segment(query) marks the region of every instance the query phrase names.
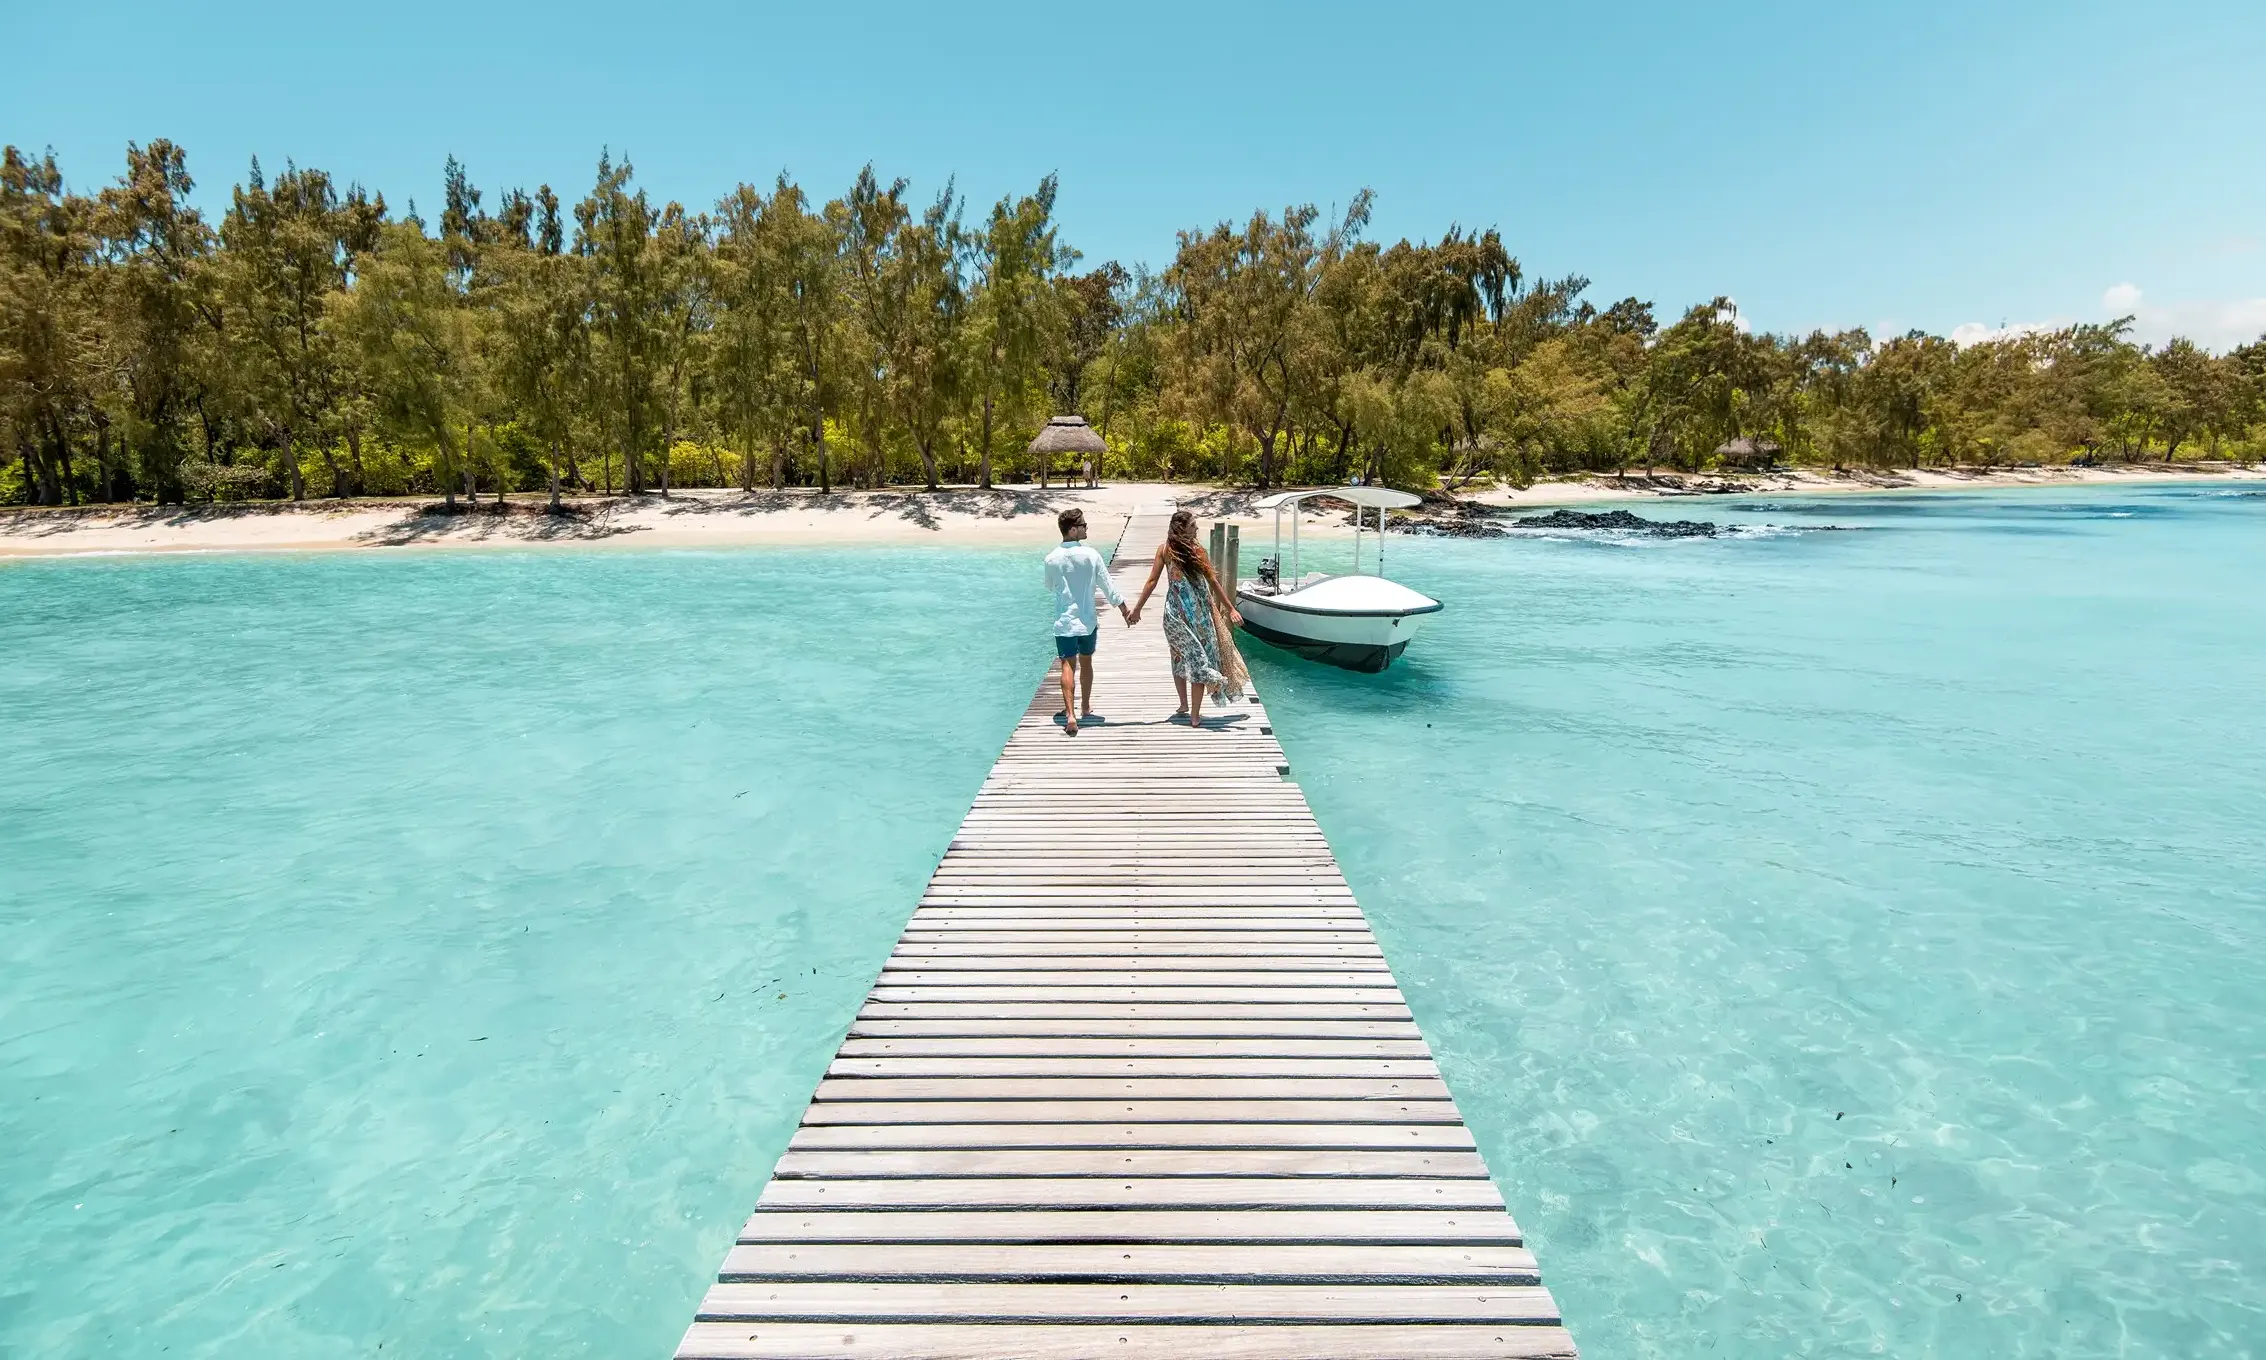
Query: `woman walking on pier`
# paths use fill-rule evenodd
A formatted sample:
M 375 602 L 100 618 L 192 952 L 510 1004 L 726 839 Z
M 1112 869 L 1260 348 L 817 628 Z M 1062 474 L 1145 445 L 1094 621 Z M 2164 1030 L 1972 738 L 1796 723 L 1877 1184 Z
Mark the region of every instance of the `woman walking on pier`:
M 1157 549 L 1150 574 L 1131 612 L 1135 622 L 1162 577 L 1168 577 L 1163 628 L 1171 653 L 1171 667 L 1181 708 L 1191 727 L 1200 726 L 1202 705 L 1207 695 L 1216 700 L 1241 699 L 1249 676 L 1233 640 L 1231 628 L 1242 620 L 1207 555 L 1197 542 L 1195 515 L 1184 508 L 1172 514 L 1166 539 Z

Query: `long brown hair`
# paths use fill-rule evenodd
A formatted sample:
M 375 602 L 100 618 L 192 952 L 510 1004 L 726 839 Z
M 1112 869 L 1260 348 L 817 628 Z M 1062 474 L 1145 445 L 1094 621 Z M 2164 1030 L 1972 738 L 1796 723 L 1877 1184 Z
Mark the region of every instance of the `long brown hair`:
M 1197 517 L 1190 511 L 1181 509 L 1174 512 L 1169 522 L 1166 544 L 1176 564 L 1184 575 L 1205 580 L 1225 594 L 1208 556 L 1198 543 L 1195 529 Z

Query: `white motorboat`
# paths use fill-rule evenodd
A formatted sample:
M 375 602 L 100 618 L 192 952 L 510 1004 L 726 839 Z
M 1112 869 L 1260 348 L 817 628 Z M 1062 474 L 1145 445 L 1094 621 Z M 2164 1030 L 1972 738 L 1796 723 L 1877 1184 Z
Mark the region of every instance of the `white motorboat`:
M 1275 511 L 1275 555 L 1261 561 L 1256 579 L 1237 581 L 1236 598 L 1244 629 L 1265 642 L 1359 673 L 1383 672 L 1443 604 L 1383 576 L 1384 511 L 1420 505 L 1419 496 L 1384 488 L 1358 486 L 1286 491 L 1260 499 L 1253 508 Z M 1300 573 L 1298 505 L 1315 497 L 1332 497 L 1355 506 L 1354 566 L 1351 574 Z M 1375 572 L 1362 571 L 1363 510 L 1376 511 Z M 1291 513 L 1289 556 L 1285 559 L 1281 521 L 1285 510 Z

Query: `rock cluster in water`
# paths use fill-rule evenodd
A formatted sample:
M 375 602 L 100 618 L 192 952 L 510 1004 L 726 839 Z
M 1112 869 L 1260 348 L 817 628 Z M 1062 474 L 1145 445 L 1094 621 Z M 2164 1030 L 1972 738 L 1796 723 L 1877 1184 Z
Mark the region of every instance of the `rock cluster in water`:
M 1626 531 L 1666 538 L 1714 537 L 1722 530 L 1712 522 L 1682 520 L 1674 521 L 1654 521 L 1645 519 L 1623 509 L 1597 513 L 1560 509 L 1543 514 L 1525 517 L 1512 522 L 1512 527 L 1527 529 L 1558 529 Z
M 1503 536 L 1513 529 L 1621 531 L 1666 538 L 1714 537 L 1723 530 L 1715 523 L 1683 520 L 1664 522 L 1645 519 L 1623 510 L 1594 513 L 1562 509 L 1505 521 L 1506 511 L 1466 503 L 1391 523 L 1394 530 L 1422 536 L 1458 538 L 1486 538 Z

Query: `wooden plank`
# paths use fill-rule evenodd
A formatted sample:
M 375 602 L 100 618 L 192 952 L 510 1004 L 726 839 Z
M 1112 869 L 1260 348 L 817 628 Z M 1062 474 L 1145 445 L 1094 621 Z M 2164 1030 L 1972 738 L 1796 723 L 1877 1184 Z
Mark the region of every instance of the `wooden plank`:
M 1112 995 L 1106 999 L 1074 1002 L 1051 997 L 1034 1001 L 1002 1001 L 953 995 L 938 999 L 899 1001 L 871 997 L 859 1013 L 859 1019 L 954 1018 L 1126 1020 L 1147 1019 L 1187 1021 L 1260 1020 L 1277 1027 L 1293 1021 L 1350 1020 L 1408 1020 L 1412 1017 L 1404 1001 L 1364 1002 L 1340 998 L 1311 1003 L 1273 1001 L 1265 1004 L 1247 1001 L 1248 992 L 1238 992 L 1232 1000 L 1204 1004 L 1182 997 L 1169 1006 Z
M 1379 1210 L 1437 1208 L 1502 1210 L 1502 1202 L 1492 1183 L 1485 1179 L 1152 1177 L 1098 1178 L 939 1177 L 926 1179 L 826 1180 L 773 1179 L 763 1191 L 758 1205 L 774 1210 L 823 1209 L 1036 1209 L 1077 1210 L 1203 1208 L 1219 1210 L 1322 1208 Z
M 1436 1077 L 1236 1077 L 1232 1076 L 1116 1077 L 828 1077 L 819 1081 L 817 1101 L 931 1101 L 1105 1099 L 1251 1101 L 1448 1099 L 1444 1083 Z
M 1208 1019 L 1102 1018 L 1043 1018 L 995 1016 L 978 1007 L 973 1015 L 889 1019 L 859 1017 L 847 1031 L 851 1040 L 892 1037 L 1016 1036 L 1086 1038 L 1134 1037 L 1161 1041 L 1172 1038 L 1228 1038 L 1350 1041 L 1365 1038 L 1422 1040 L 1415 1024 L 1409 1020 L 1212 1018 Z
M 1179 935 L 1137 927 L 1123 930 L 1068 933 L 1033 931 L 958 932 L 936 936 L 907 933 L 889 959 L 961 965 L 986 958 L 1026 962 L 1034 960 L 1064 961 L 1114 956 L 1121 968 L 1126 961 L 1211 959 L 1244 963 L 1268 959 L 1326 962 L 1336 960 L 1363 967 L 1382 960 L 1376 941 L 1347 932 L 1280 935 L 1270 932 L 1209 932 Z
M 1262 1210 L 1227 1213 L 1183 1210 L 863 1211 L 759 1209 L 744 1222 L 738 1238 L 741 1243 L 874 1243 L 899 1242 L 1135 1244 L 1173 1242 L 1262 1246 L 1299 1242 L 1351 1245 L 1464 1244 L 1525 1245 L 1519 1229 L 1507 1212 L 1425 1209 L 1372 1211 L 1323 1209 Z
M 1020 949 L 1042 946 L 1093 949 L 1097 944 L 1110 950 L 1144 945 L 1190 947 L 1218 946 L 1361 950 L 1377 949 L 1376 937 L 1341 920 L 1326 933 L 1285 933 L 1232 920 L 1218 922 L 1223 929 L 1192 929 L 1185 921 L 1137 921 L 1094 932 L 1090 919 L 1071 923 L 1026 918 L 1002 918 L 990 931 L 939 937 L 930 933 L 934 922 L 909 923 L 898 949 L 950 947 L 954 951 L 996 945 Z
M 1124 1037 L 1060 1036 L 861 1037 L 854 1033 L 839 1048 L 837 1058 L 941 1056 L 1088 1056 L 1099 1057 L 1156 1056 L 1356 1058 L 1430 1059 L 1427 1046 L 1417 1038 L 1336 1039 L 1302 1036 L 1269 1038 L 1178 1037 L 1143 1035 Z
M 1103 1097 L 887 1101 L 869 1100 L 815 1102 L 804 1112 L 803 1125 L 926 1124 L 1007 1121 L 1035 1124 L 1140 1121 L 1209 1123 L 1225 1127 L 1282 1124 L 1370 1122 L 1391 1125 L 1428 1124 L 1462 1125 L 1461 1117 L 1451 1100 L 1438 1096 L 1379 1100 L 1365 1097 L 1278 1098 L 1245 1102 L 1163 1096 L 1107 1096 Z
M 1202 1176 L 1247 1178 L 1288 1176 L 1348 1178 L 1414 1177 L 1484 1179 L 1487 1171 L 1476 1152 L 1425 1149 L 1251 1148 L 1176 1148 L 1040 1149 L 1022 1146 L 994 1149 L 899 1149 L 811 1150 L 791 1148 L 777 1162 L 773 1175 L 785 1179 L 917 1179 L 972 1176 L 1033 1178 Z
M 1024 1360 L 1284 1360 L 1373 1360 L 1399 1356 L 1412 1360 L 1571 1360 L 1577 1354 L 1568 1333 L 1559 1327 L 1482 1325 L 1382 1326 L 1228 1326 L 1120 1325 L 1114 1326 L 957 1324 L 927 1325 L 772 1322 L 694 1323 L 676 1353 L 684 1360 Z
M 1548 1290 L 1532 1285 L 1491 1284 L 1378 1286 L 1202 1285 L 1151 1283 L 1132 1285 L 955 1283 L 777 1282 L 713 1285 L 697 1314 L 701 1321 L 772 1319 L 919 1322 L 976 1319 L 1016 1322 L 1073 1319 L 1094 1322 L 1230 1322 L 1248 1326 L 1323 1321 L 1357 1325 L 1403 1322 L 1483 1323 L 1515 1327 L 1556 1325 L 1560 1317 Z
M 995 1005 L 1088 1003 L 1263 1004 L 1383 1005 L 1405 1007 L 1405 999 L 1393 988 L 1316 987 L 1235 985 L 1223 986 L 1074 986 L 1067 983 L 1032 986 L 899 986 L 887 982 L 871 992 L 869 1004 L 965 1003 Z
M 946 932 L 1050 932 L 1069 938 L 1069 932 L 1084 931 L 1116 933 L 1162 931 L 1249 934 L 1255 932 L 1331 932 L 1371 939 L 1366 930 L 1348 930 L 1358 920 L 1341 913 L 1316 912 L 1291 915 L 1255 915 L 1226 909 L 1183 913 L 1083 916 L 1054 913 L 939 909 L 915 914 L 907 926 L 906 939 L 940 938 Z
M 1019 981 L 1032 972 L 1053 975 L 1079 973 L 1083 982 L 1098 983 L 1106 977 L 1137 983 L 1210 985 L 1226 975 L 1261 973 L 1284 975 L 1273 980 L 1302 986 L 1337 985 L 1333 980 L 1358 977 L 1364 985 L 1378 985 L 1390 977 L 1380 957 L 1339 950 L 1280 953 L 1270 948 L 1235 950 L 1215 946 L 1203 953 L 1128 950 L 1116 956 L 1051 952 L 1028 954 L 994 949 L 975 954 L 941 951 L 894 954 L 884 961 L 883 978 L 923 986 L 913 979 L 934 977 L 945 984 L 993 985 L 970 976 L 1000 974 L 998 982 Z
M 1146 1056 L 1090 1055 L 1054 1057 L 1033 1055 L 948 1057 L 935 1055 L 902 1056 L 838 1056 L 828 1068 L 828 1077 L 898 1078 L 1091 1076 L 1096 1077 L 1126 1077 L 1438 1078 L 1438 1069 L 1430 1058 L 1398 1059 L 1235 1056 Z
M 790 1279 L 969 1281 L 997 1280 L 1087 1282 L 1398 1284 L 1441 1283 L 1538 1284 L 1539 1272 L 1532 1253 L 1523 1247 L 1421 1244 L 1392 1246 L 1285 1243 L 1257 1253 L 1243 1247 L 1183 1243 L 1093 1244 L 937 1244 L 917 1243 L 815 1244 L 739 1244 L 731 1248 L 719 1277 L 726 1283 Z
M 1237 966 L 1209 966 L 1215 961 L 1159 959 L 1101 961 L 1116 964 L 1085 969 L 1064 966 L 1059 960 L 1039 960 L 1029 969 L 953 969 L 943 960 L 920 960 L 917 967 L 899 968 L 885 963 L 877 988 L 1090 988 L 1109 987 L 1167 989 L 1233 988 L 1314 990 L 1331 988 L 1376 989 L 1390 981 L 1386 970 L 1356 968 L 1353 961 L 1285 960 L 1274 966 L 1255 960 L 1216 961 Z
M 892 1148 L 959 1149 L 1169 1147 L 1297 1147 L 1349 1149 L 1435 1149 L 1469 1151 L 1476 1146 L 1468 1129 L 1460 1125 L 1415 1125 L 1120 1122 L 1070 1125 L 1010 1122 L 973 1124 L 801 1126 L 790 1141 L 791 1150 L 887 1149 Z

